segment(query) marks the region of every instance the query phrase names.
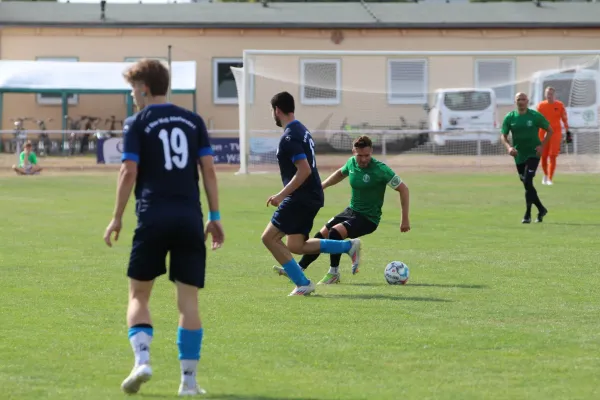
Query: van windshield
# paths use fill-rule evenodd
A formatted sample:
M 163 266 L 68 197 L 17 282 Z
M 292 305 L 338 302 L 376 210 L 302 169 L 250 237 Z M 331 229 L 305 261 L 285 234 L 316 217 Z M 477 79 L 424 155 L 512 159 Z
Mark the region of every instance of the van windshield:
M 595 105 L 597 100 L 597 94 L 596 81 L 593 79 L 555 79 L 551 80 L 545 80 L 543 85 L 544 89 L 549 86 L 555 88 L 556 92 L 556 99 L 564 103 L 565 107 L 587 107 Z
M 472 91 L 463 91 L 461 92 L 446 92 L 444 98 L 444 104 L 450 111 L 481 111 L 487 109 L 491 104 L 491 96 L 490 92 Z

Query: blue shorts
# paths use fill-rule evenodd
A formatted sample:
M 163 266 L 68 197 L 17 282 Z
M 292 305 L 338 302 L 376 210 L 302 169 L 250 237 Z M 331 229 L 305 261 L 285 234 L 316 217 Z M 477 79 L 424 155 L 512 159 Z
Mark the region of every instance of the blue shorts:
M 279 206 L 273 215 L 271 222 L 276 228 L 287 235 L 302 234 L 308 238 L 313 226 L 313 222 L 321 207 L 299 202 L 284 200 Z
M 133 279 L 143 281 L 150 281 L 166 273 L 166 258 L 168 252 L 170 256 L 169 271 L 169 279 L 200 288 L 204 288 L 205 276 L 206 252 L 202 214 L 199 207 L 172 207 L 151 208 L 139 214 L 138 223 L 134 235 L 127 276 Z

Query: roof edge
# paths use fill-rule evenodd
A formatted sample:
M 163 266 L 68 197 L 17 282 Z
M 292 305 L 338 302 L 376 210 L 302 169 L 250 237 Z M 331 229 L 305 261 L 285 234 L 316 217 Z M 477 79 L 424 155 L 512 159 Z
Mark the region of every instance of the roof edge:
M 129 28 L 160 29 L 346 29 L 350 30 L 363 29 L 543 29 L 558 28 L 565 29 L 569 28 L 588 29 L 600 28 L 600 22 L 568 22 L 556 23 L 534 22 L 517 22 L 501 23 L 497 22 L 487 23 L 478 22 L 452 23 L 364 23 L 238 23 L 154 23 L 88 22 L 71 23 L 47 22 L 38 23 L 30 22 L 6 22 L 0 20 L 0 28 L 5 27 L 76 28 L 114 28 L 125 29 Z

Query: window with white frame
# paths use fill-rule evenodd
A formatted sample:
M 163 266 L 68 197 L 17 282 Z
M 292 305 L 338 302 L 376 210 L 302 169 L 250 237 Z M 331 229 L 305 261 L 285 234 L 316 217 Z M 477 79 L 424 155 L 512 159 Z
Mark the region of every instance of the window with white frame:
M 516 77 L 515 70 L 515 59 L 480 59 L 475 61 L 475 86 L 478 88 L 489 88 L 494 89 L 496 95 L 497 103 L 506 105 L 514 103 Z
M 561 69 L 581 68 L 593 70 L 600 71 L 600 64 L 598 56 L 586 56 L 576 57 L 570 56 L 572 57 L 562 57 L 560 61 L 560 65 Z
M 428 64 L 426 59 L 390 59 L 388 62 L 387 84 L 388 104 L 425 104 L 427 101 L 428 87 Z
M 238 104 L 238 94 L 234 74 L 230 67 L 243 68 L 243 60 L 240 58 L 215 58 L 213 61 L 213 104 Z
M 303 59 L 300 66 L 301 70 L 301 103 L 308 105 L 336 105 L 341 103 L 341 61 L 338 59 Z
M 58 93 L 37 93 L 36 96 L 37 103 L 43 105 L 58 105 L 62 104 L 62 95 Z M 37 57 L 36 61 L 58 61 L 79 62 L 78 58 L 74 57 Z M 78 104 L 78 94 L 68 94 L 67 101 L 69 105 L 74 105 Z

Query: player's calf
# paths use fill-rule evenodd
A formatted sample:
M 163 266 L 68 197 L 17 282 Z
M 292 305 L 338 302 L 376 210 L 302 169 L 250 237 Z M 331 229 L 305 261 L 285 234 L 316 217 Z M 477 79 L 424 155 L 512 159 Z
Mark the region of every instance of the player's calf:
M 313 263 L 319 257 L 320 253 L 315 253 L 317 254 L 304 254 L 298 264 L 299 264 L 303 271 L 307 269 L 309 265 Z M 314 237 L 316 239 L 323 239 L 328 237 L 328 233 L 326 227 L 324 227 L 321 231 L 316 233 Z M 325 232 L 325 235 L 322 233 Z
M 176 282 L 177 286 L 178 302 L 178 306 L 180 313 L 180 322 L 177 334 L 177 344 L 179 351 L 179 357 L 181 369 L 181 383 L 179 393 L 181 395 L 186 395 L 199 390 L 196 380 L 197 368 L 200 358 L 203 335 L 203 329 L 199 315 L 198 304 L 198 288 L 192 285 L 188 285 L 180 282 Z
M 269 250 L 274 257 L 280 264 L 288 277 L 292 280 L 297 287 L 309 286 L 310 282 L 306 277 L 298 264 L 292 256 L 288 247 L 281 240 L 284 234 L 270 222 L 262 236 L 262 240 L 264 244 Z M 304 239 L 305 236 L 301 234 L 288 235 L 288 246 L 296 241 L 300 238 Z

